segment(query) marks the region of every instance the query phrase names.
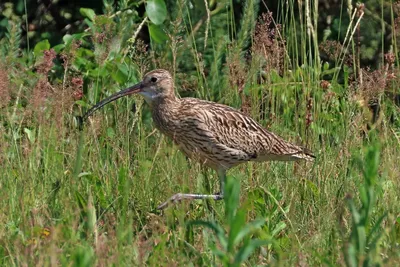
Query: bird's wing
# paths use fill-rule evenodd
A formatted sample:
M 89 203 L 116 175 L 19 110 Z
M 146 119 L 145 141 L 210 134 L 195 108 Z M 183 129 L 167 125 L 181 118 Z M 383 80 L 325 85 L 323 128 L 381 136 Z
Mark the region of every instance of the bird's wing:
M 274 160 L 286 160 L 311 159 L 312 155 L 310 151 L 296 145 L 290 143 L 273 133 L 267 130 L 250 117 L 228 106 L 205 101 L 198 101 L 196 98 L 191 104 L 189 100 L 190 110 L 194 111 L 199 122 L 200 132 L 206 135 L 208 139 L 216 149 L 226 151 L 225 156 L 230 156 L 245 161 L 253 160 L 257 161 Z

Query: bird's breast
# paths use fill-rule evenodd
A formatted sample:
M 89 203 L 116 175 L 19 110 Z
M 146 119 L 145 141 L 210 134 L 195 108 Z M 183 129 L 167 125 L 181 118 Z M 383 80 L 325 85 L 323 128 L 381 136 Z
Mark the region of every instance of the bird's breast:
M 158 109 L 153 109 L 152 114 L 153 121 L 156 128 L 164 134 L 168 136 L 172 137 L 173 133 L 177 131 L 179 127 L 179 117 L 176 116 L 172 110 L 157 108 Z

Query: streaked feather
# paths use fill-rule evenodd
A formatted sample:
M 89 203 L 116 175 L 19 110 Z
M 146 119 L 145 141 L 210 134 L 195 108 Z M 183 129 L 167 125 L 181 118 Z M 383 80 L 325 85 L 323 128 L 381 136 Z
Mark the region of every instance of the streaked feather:
M 186 155 L 192 158 L 196 158 L 208 166 L 214 169 L 228 169 L 241 163 L 248 161 L 262 161 L 277 160 L 281 161 L 312 160 L 314 157 L 309 150 L 287 142 L 277 135 L 267 130 L 250 117 L 231 107 L 216 103 L 193 98 L 176 98 L 169 101 L 165 101 L 158 103 L 152 109 L 153 119 L 156 126 L 162 133 L 172 138 L 175 142 Z

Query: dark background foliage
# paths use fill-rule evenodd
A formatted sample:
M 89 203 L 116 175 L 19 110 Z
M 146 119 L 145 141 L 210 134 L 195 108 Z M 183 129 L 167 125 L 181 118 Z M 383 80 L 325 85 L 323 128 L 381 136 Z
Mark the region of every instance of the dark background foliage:
M 84 21 L 84 17 L 78 10 L 83 7 L 93 9 L 98 16 L 105 12 L 103 1 L 70 1 L 62 0 L 58 1 L 44 0 L 15 0 L 13 1 L 2 1 L 0 5 L 0 39 L 6 34 L 6 30 L 9 25 L 10 21 L 20 24 L 22 29 L 22 37 L 21 49 L 27 48 L 27 39 L 31 47 L 39 41 L 47 38 L 52 46 L 60 43 L 64 35 L 79 32 L 87 27 Z M 367 0 L 362 4 L 366 19 L 362 21 L 359 31 L 356 35 L 357 41 L 361 43 L 360 66 L 377 66 L 383 62 L 383 52 L 390 48 L 391 40 L 397 37 L 392 34 L 392 24 L 388 23 L 392 20 L 391 7 L 391 1 L 380 1 Z M 318 37 L 320 41 L 327 40 L 335 40 L 342 41 L 345 37 L 347 27 L 350 20 L 346 7 L 340 0 L 329 0 L 327 1 L 319 1 L 318 26 Z M 271 11 L 276 21 L 280 21 L 277 15 L 280 8 L 279 1 L 259 1 L 258 6 L 258 15 Z M 135 10 L 138 20 L 145 14 L 145 1 L 127 1 L 127 6 Z M 236 25 L 240 25 L 244 6 L 243 1 L 234 0 L 233 10 Z M 204 16 L 204 1 L 192 1 L 196 7 L 193 11 L 193 18 Z M 140 38 L 149 44 L 149 32 L 145 26 L 140 33 Z M 118 9 L 121 1 L 106 1 L 108 8 Z M 166 1 L 167 8 L 176 5 L 176 0 Z M 210 11 L 217 8 L 216 1 L 211 1 Z M 297 0 L 293 6 L 298 9 Z M 321 57 L 328 59 L 324 52 Z M 301 17 L 296 17 L 298 23 Z M 393 25 L 397 27 L 397 22 Z M 170 17 L 174 15 L 169 13 Z

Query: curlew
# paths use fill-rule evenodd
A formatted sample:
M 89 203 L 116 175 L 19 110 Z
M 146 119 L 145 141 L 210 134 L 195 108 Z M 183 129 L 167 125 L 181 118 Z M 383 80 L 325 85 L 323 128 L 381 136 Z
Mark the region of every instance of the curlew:
M 250 117 L 231 107 L 213 102 L 192 98 L 179 98 L 175 95 L 173 78 L 167 70 L 157 69 L 146 74 L 140 83 L 116 93 L 94 105 L 82 118 L 86 119 L 94 112 L 108 103 L 125 96 L 138 93 L 142 95 L 151 108 L 152 116 L 156 128 L 165 135 L 172 139 L 182 152 L 192 159 L 198 160 L 203 164 L 215 170 L 220 178 L 220 192 L 215 194 L 195 194 L 179 193 L 174 195 L 157 208 L 162 210 L 171 202 L 175 202 L 184 199 L 210 199 L 219 200 L 223 199 L 225 178 L 227 170 L 242 163 L 250 161 L 284 161 L 311 160 L 315 158 L 311 151 L 307 149 L 288 142 L 272 132 L 267 130 Z

